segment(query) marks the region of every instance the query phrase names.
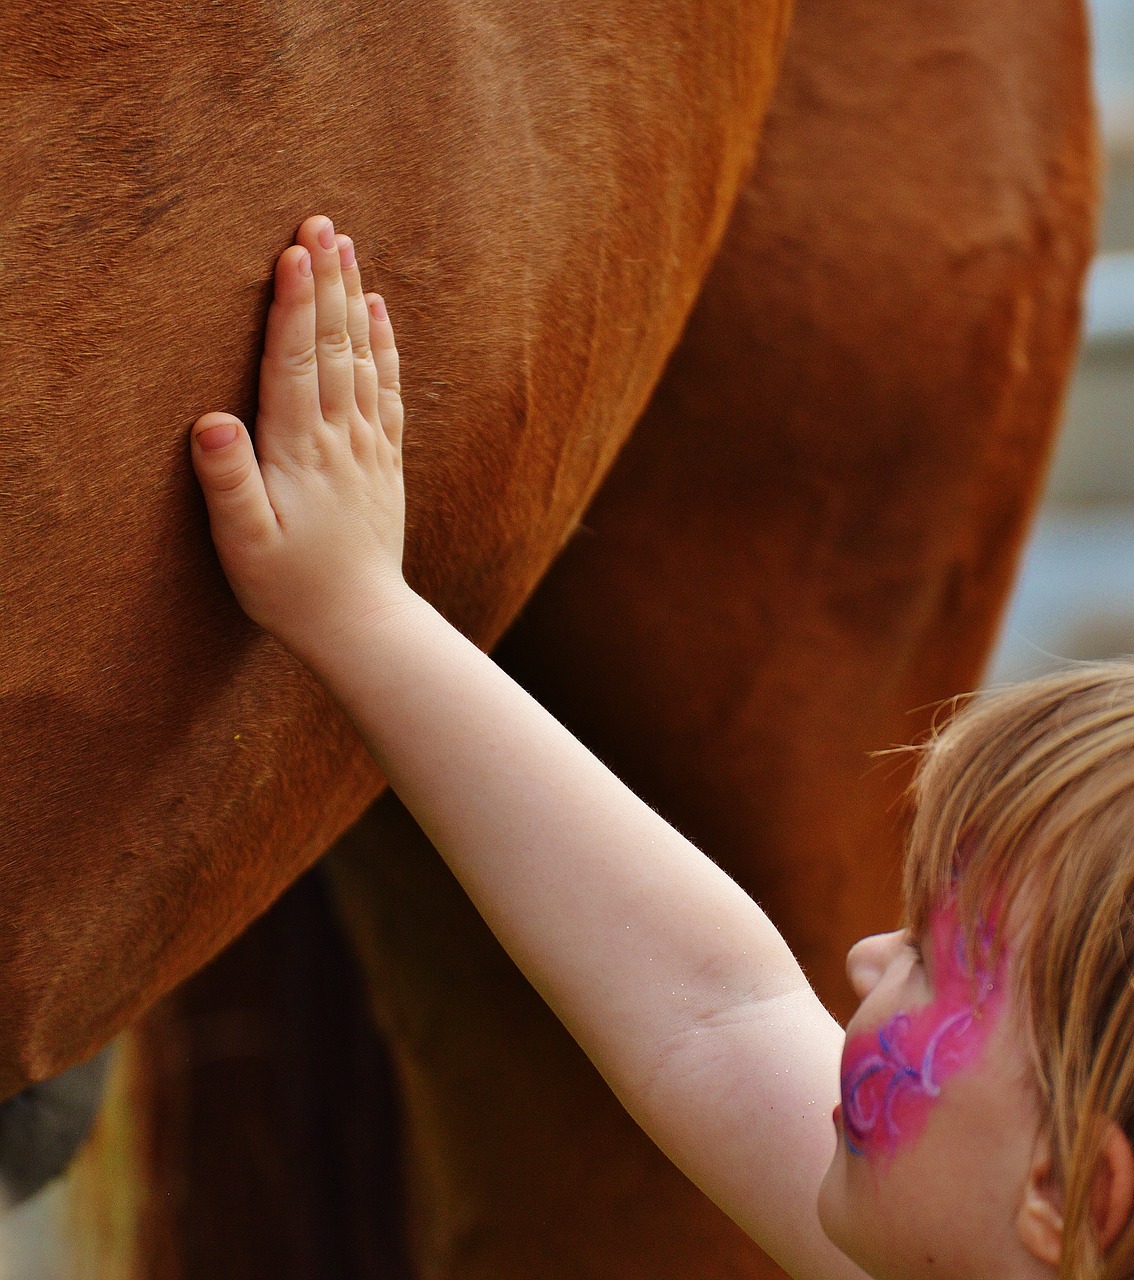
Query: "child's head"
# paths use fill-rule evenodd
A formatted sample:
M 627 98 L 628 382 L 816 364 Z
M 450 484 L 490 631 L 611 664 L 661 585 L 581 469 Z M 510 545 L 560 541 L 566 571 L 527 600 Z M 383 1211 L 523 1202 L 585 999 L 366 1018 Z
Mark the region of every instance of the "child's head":
M 1134 1143 L 1134 661 L 1083 666 L 976 698 L 925 748 L 915 785 L 916 809 L 908 850 L 905 885 L 910 930 L 915 938 L 929 938 L 933 914 L 956 893 L 957 913 L 974 973 L 988 924 L 1012 955 L 1012 1002 L 1030 1056 L 1040 1120 L 1050 1136 L 1054 1181 L 1060 1189 L 1063 1224 L 1062 1277 L 1134 1277 L 1134 1225 L 1126 1216 L 1104 1232 L 1110 1239 L 1103 1260 L 1097 1243 L 1099 1150 L 1118 1130 Z

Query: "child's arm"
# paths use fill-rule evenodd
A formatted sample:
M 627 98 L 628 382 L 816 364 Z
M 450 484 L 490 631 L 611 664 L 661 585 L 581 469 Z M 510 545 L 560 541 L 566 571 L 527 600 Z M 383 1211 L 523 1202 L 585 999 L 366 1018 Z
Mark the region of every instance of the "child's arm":
M 223 565 L 244 608 L 306 662 L 349 713 L 388 780 L 452 868 L 500 940 L 597 1065 L 628 1109 L 678 1165 L 797 1277 L 861 1275 L 827 1242 L 818 1225 L 814 1198 L 836 1143 L 830 1117 L 836 1099 L 842 1032 L 820 1005 L 776 929 L 739 887 L 639 800 L 558 723 L 406 586 L 401 575 L 400 403 L 392 332 L 381 308 L 367 310 L 348 241 L 339 249 L 318 239 L 326 219 L 305 222 L 298 239 L 314 260 L 314 277 L 301 274 L 307 251 L 293 247 L 280 259 L 264 357 L 256 462 L 244 431 L 223 415 L 208 415 L 195 426 L 193 453 Z

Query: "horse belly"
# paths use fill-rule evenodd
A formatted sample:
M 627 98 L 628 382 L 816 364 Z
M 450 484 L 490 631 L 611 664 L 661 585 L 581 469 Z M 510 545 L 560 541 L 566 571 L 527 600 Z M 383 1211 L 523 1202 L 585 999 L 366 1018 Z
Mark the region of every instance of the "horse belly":
M 302 670 L 242 619 L 215 566 L 185 449 L 188 424 L 207 407 L 254 414 L 256 358 L 272 263 L 304 215 L 320 209 L 357 237 L 366 282 L 386 293 L 403 342 L 407 390 L 408 573 L 425 594 L 482 644 L 498 636 L 567 535 L 643 404 L 691 304 L 751 155 L 777 63 L 785 0 L 657 4 L 622 13 L 596 3 L 556 7 L 512 3 L 185 6 L 92 0 L 80 5 L 11 4 L 1 20 L 0 73 L 7 123 L 0 150 L 3 291 L 0 295 L 0 509 L 6 621 L 0 657 L 0 757 L 7 783 L 0 861 L 6 927 L 0 946 L 0 1092 L 54 1072 L 88 1053 L 231 938 L 327 847 L 383 785 L 351 729 Z

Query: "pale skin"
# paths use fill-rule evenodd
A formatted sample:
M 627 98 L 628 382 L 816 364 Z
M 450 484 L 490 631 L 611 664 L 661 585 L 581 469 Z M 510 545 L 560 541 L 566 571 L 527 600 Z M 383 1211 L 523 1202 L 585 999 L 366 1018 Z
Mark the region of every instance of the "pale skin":
M 504 946 L 595 1063 L 624 1105 L 673 1161 L 794 1277 L 845 1280 L 865 1274 L 826 1234 L 877 1275 L 1054 1276 L 1061 1226 L 1045 1140 L 1026 1080 L 1027 1066 L 1015 1017 L 1005 1016 L 974 1066 L 950 1080 L 923 1134 L 884 1166 L 867 1168 L 840 1143 L 833 1121 L 845 1035 L 817 999 L 776 928 L 736 884 L 636 797 L 572 736 L 405 584 L 401 569 L 404 511 L 401 471 L 402 409 L 394 334 L 379 295 L 364 293 L 351 242 L 315 215 L 278 262 L 265 342 L 255 440 L 231 414 L 208 413 L 194 424 L 192 454 L 222 566 L 245 612 L 295 653 L 344 707 L 389 782 L 451 867 Z M 863 1004 L 850 1029 L 881 1025 L 895 1009 L 922 1006 L 933 998 L 932 978 L 898 933 L 863 940 L 850 954 L 847 972 Z M 999 1154 L 979 1214 L 959 1232 L 960 1193 L 972 1194 L 964 1143 L 950 1143 L 968 1122 Z M 1126 1221 L 1134 1161 L 1126 1172 L 1108 1166 L 1098 1217 L 1104 1236 Z M 918 1202 L 892 1222 L 903 1189 Z

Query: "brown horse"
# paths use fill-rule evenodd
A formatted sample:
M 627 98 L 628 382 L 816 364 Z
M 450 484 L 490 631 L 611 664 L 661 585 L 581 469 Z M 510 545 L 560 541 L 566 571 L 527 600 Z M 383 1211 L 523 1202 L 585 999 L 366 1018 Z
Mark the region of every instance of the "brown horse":
M 3 739 L 13 816 L 5 825 L 2 1053 L 9 1090 L 79 1059 L 226 943 L 341 831 L 381 786 L 351 735 L 302 673 L 244 625 L 212 566 L 183 454 L 184 426 L 206 406 L 246 413 L 266 271 L 300 217 L 318 205 L 355 234 L 400 323 L 411 417 L 409 566 L 417 585 L 483 644 L 494 642 L 566 538 L 650 393 L 693 302 L 746 172 L 777 69 L 785 7 L 771 3 L 534 9 L 506 3 L 291 11 L 243 1 L 231 12 L 112 4 L 6 18 L 2 76 L 14 123 L 0 153 L 9 196 L 3 304 L 6 586 Z M 1091 242 L 1094 158 L 1081 11 L 1069 0 L 855 7 L 801 0 L 757 175 L 736 207 L 726 246 L 638 434 L 501 655 L 577 730 L 763 899 L 834 1004 L 845 943 L 896 912 L 894 774 L 869 767 L 868 751 L 917 734 L 920 708 L 975 681 L 1038 482 L 1073 348 L 1079 285 Z M 757 1253 L 638 1139 L 471 919 L 394 801 L 383 799 L 337 855 L 333 877 L 403 1089 L 414 1256 L 429 1277 L 761 1275 Z M 182 1257 L 233 1205 L 183 1188 L 165 1257 Z M 463 333 L 474 305 L 493 340 L 475 367 Z M 191 1043 L 204 1020 L 179 1023 L 176 1003 L 154 1025 Z
M 413 499 L 407 566 L 416 583 L 478 641 L 495 642 L 570 533 L 648 397 L 693 302 L 752 156 L 778 62 L 787 0 L 662 0 L 618 12 L 599 2 L 558 7 L 492 2 L 206 6 L 91 0 L 84 4 L 9 4 L 1 21 L 0 76 L 5 103 L 2 333 L 5 613 L 0 736 L 8 809 L 0 838 L 0 897 L 5 902 L 0 1011 L 0 1090 L 49 1075 L 90 1052 L 232 938 L 333 841 L 382 787 L 355 736 L 300 669 L 242 620 L 219 578 L 186 459 L 186 426 L 205 404 L 249 412 L 270 265 L 315 205 L 351 229 L 401 321 L 410 407 L 420 423 L 406 449 Z M 487 339 L 470 337 L 470 308 Z

